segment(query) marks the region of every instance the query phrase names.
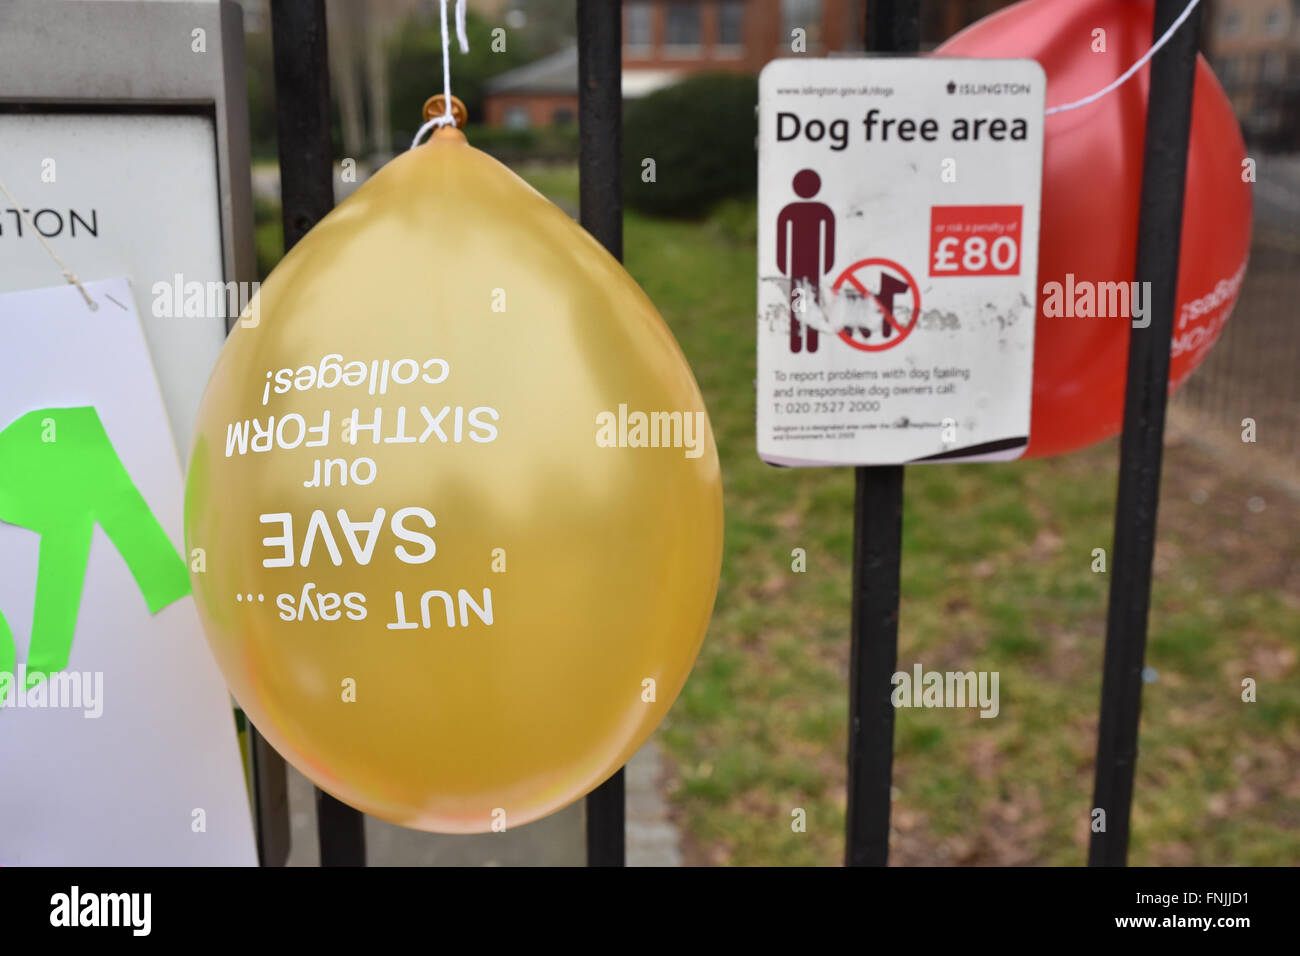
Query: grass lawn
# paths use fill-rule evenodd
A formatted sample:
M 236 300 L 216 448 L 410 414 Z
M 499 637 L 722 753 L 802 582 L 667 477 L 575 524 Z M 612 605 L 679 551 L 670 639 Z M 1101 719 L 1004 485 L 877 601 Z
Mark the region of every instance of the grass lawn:
M 679 223 L 626 215 L 625 262 L 672 327 L 701 384 L 717 438 L 725 482 L 726 538 L 721 583 L 712 625 L 694 672 L 659 735 L 672 763 L 667 785 L 692 863 L 835 864 L 842 861 L 853 486 L 851 469 L 776 469 L 759 462 L 754 449 L 755 217 L 753 202 L 725 204 L 703 223 Z M 899 669 L 998 671 L 1001 713 L 981 720 L 976 710 L 900 709 L 896 717 L 892 863 L 1081 864 L 1086 860 L 1108 575 L 1091 571 L 1093 548 L 1111 548 L 1117 448 L 1109 443 L 1059 459 L 1008 464 L 915 466 L 906 475 Z M 1300 861 L 1300 557 L 1296 501 L 1175 437 L 1167 447 L 1147 665 L 1155 671 L 1145 687 L 1130 861 L 1144 865 L 1291 864 Z M 525 177 L 571 212 L 578 204 L 574 168 L 526 169 Z M 278 224 L 259 216 L 259 258 L 275 262 Z M 806 810 L 807 832 L 792 832 L 792 810 Z M 1241 701 L 1244 678 L 1257 682 L 1257 702 Z M 791 571 L 795 548 L 807 552 L 807 572 Z
M 695 370 L 711 415 L 723 466 L 726 508 L 725 560 L 712 626 L 693 674 L 659 735 L 674 764 L 669 786 L 691 863 L 834 864 L 842 861 L 853 491 L 852 469 L 775 469 L 760 462 L 754 448 L 755 251 L 753 202 L 726 204 L 703 224 L 626 216 L 626 265 L 660 308 Z M 1086 860 L 1108 575 L 1091 571 L 1093 548 L 1111 548 L 1117 445 L 1111 443 L 1048 461 L 912 467 L 906 474 L 899 669 L 999 671 L 1001 712 L 984 720 L 974 710 L 900 709 L 897 713 L 893 862 L 1081 864 Z M 1300 598 L 1295 501 L 1249 480 L 1230 476 L 1212 459 L 1187 443 L 1172 443 L 1167 454 L 1147 665 L 1155 670 L 1145 696 L 1130 860 L 1136 864 L 1294 864 L 1300 860 Z M 573 169 L 528 171 L 533 184 L 572 210 L 578 193 Z M 1243 703 L 1241 680 L 1257 681 L 1257 703 Z M 807 832 L 792 832 L 793 809 L 806 810 Z M 791 571 L 796 547 L 807 551 L 806 573 Z

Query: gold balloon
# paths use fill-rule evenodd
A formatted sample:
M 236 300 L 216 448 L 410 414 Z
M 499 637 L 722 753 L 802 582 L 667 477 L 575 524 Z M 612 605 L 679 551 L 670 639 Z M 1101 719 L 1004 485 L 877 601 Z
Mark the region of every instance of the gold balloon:
M 702 641 L 714 602 L 721 560 L 722 506 L 719 462 L 700 392 L 679 347 L 650 301 L 616 261 L 557 207 L 450 127 L 384 166 L 285 255 L 225 344 L 202 401 L 188 477 L 185 524 L 196 601 L 212 650 L 237 700 L 274 747 L 317 785 L 360 810 L 396 823 L 439 832 L 479 832 L 527 823 L 574 801 L 611 776 L 649 736 L 682 688 Z

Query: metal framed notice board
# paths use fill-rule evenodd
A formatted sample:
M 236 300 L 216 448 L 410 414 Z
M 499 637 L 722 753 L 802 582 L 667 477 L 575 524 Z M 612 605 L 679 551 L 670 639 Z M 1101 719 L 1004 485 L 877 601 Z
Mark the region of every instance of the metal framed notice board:
M 188 454 L 191 427 L 204 387 L 233 319 L 217 314 L 187 315 L 160 292 L 195 280 L 209 285 L 255 281 L 242 9 L 232 0 L 7 0 L 0 8 L 0 177 L 15 200 L 0 195 L 0 293 L 59 283 L 63 277 L 45 249 L 28 234 L 34 229 L 81 282 L 129 276 L 180 460 Z M 250 729 L 242 736 L 252 783 L 259 852 L 263 864 L 281 864 L 288 852 L 288 805 L 283 761 Z

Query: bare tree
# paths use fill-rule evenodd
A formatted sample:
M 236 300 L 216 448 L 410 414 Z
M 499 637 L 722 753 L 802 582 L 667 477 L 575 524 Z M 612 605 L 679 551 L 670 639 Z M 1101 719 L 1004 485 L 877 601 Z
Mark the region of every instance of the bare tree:
M 356 0 L 327 0 L 328 37 L 331 83 L 336 95 L 339 113 L 343 151 L 347 156 L 359 157 L 365 148 L 365 119 L 363 113 L 359 65 L 359 42 L 364 33 L 364 24 L 368 16 L 367 4 Z

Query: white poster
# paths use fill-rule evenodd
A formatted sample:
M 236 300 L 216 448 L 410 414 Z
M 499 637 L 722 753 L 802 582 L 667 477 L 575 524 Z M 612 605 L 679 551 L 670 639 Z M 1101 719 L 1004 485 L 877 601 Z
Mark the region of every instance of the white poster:
M 769 63 L 760 76 L 759 171 L 757 448 L 762 459 L 780 465 L 870 465 L 1019 457 L 1029 437 L 1045 95 L 1044 71 L 1032 60 L 787 58 Z
M 0 295 L 0 701 L 0 865 L 254 865 L 256 860 L 251 814 L 230 698 L 207 648 L 189 592 L 190 557 L 183 552 L 181 470 L 127 279 L 86 283 L 95 311 L 73 285 Z

